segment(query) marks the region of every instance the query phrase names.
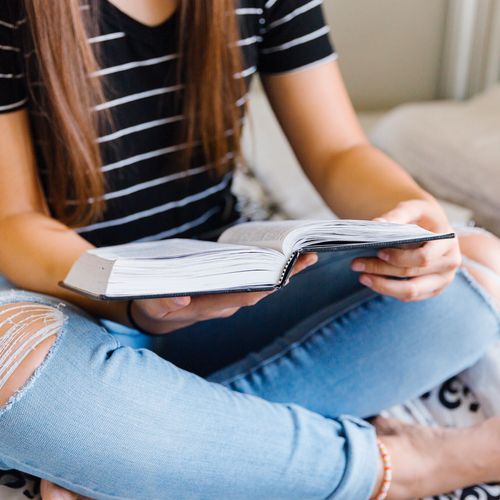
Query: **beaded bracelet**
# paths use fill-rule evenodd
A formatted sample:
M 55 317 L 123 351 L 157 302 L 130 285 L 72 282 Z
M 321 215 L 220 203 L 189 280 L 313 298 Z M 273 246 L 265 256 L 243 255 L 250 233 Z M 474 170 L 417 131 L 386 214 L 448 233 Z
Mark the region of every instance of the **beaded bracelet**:
M 378 447 L 383 464 L 383 474 L 382 485 L 378 494 L 374 498 L 374 500 L 386 500 L 387 496 L 392 483 L 392 469 L 391 458 L 389 453 L 385 445 L 379 440 L 377 440 Z

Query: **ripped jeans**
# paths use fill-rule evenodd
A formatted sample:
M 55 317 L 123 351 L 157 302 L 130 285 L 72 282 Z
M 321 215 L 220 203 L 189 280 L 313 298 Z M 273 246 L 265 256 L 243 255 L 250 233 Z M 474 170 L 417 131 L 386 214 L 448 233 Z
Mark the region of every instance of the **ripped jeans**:
M 351 256 L 337 262 L 323 256 L 318 264 L 292 279 L 292 283 L 253 307 L 243 309 L 231 318 L 207 321 L 163 337 L 147 337 L 126 328 L 103 323 L 70 304 L 62 305 L 58 299 L 17 290 L 0 292 L 0 314 L 10 319 L 0 328 L 1 378 L 23 357 L 21 345 L 33 346 L 37 339 L 18 340 L 27 326 L 12 315 L 26 312 L 26 308 L 4 312 L 19 303 L 31 303 L 32 315 L 47 315 L 46 330 L 39 339 L 57 330 L 57 339 L 34 375 L 0 410 L 0 468 L 17 469 L 50 480 L 76 492 L 97 499 L 255 499 L 312 499 L 367 500 L 375 484 L 379 461 L 374 429 L 362 419 L 420 394 L 474 363 L 499 337 L 499 318 L 485 294 L 466 273 L 460 272 L 451 286 L 436 299 L 406 304 L 361 288 L 348 265 Z

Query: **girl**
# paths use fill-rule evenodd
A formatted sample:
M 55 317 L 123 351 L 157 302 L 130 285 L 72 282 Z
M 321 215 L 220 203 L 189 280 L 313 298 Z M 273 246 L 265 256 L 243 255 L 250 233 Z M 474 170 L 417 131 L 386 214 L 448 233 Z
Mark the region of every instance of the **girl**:
M 1 0 L 0 5 L 0 270 L 11 284 L 0 296 L 0 467 L 19 469 L 43 478 L 43 500 L 66 494 L 60 487 L 97 499 L 182 498 L 333 498 L 338 499 L 411 498 L 440 492 L 471 483 L 500 479 L 500 422 L 494 419 L 466 431 L 398 427 L 387 435 L 387 422 L 378 423 L 378 430 L 364 420 L 384 408 L 420 394 L 475 362 L 498 339 L 499 320 L 483 290 L 464 272 L 456 273 L 461 259 L 457 241 L 434 242 L 417 249 L 392 249 L 337 265 L 327 258 L 295 277 L 289 286 L 275 294 L 255 293 L 107 303 L 88 300 L 60 289 L 57 285 L 80 254 L 93 246 L 176 237 L 213 238 L 241 218 L 231 188 L 250 78 L 258 72 L 278 118 L 307 175 L 334 211 L 342 217 L 412 222 L 434 231 L 449 231 L 447 220 L 436 201 L 389 159 L 370 145 L 358 125 L 342 82 L 318 0 L 101 0 L 80 4 L 75 0 Z M 313 255 L 299 261 L 296 274 L 317 261 Z M 477 447 L 485 463 L 468 462 Z M 395 468 L 390 489 L 389 455 Z

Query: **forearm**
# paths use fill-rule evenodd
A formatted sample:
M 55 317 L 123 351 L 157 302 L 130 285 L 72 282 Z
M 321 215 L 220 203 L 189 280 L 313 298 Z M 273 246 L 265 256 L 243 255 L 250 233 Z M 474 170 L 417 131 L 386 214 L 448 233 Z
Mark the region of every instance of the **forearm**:
M 392 209 L 402 201 L 413 199 L 429 200 L 435 204 L 434 198 L 422 188 L 390 158 L 379 150 L 368 144 L 362 144 L 346 151 L 326 158 L 323 168 L 317 169 L 311 179 L 325 201 L 336 214 L 344 218 L 371 219 L 380 215 Z M 439 209 L 436 202 L 436 211 Z
M 9 281 L 20 288 L 54 296 L 73 303 L 85 309 L 96 316 L 127 324 L 125 308 L 125 302 L 111 302 L 91 300 L 60 287 L 58 283 L 64 279 L 71 266 L 81 254 L 93 246 L 66 226 L 40 213 L 32 212 L 11 216 L 0 220 L 0 232 L 3 236 L 0 246 L 0 273 L 6 276 Z

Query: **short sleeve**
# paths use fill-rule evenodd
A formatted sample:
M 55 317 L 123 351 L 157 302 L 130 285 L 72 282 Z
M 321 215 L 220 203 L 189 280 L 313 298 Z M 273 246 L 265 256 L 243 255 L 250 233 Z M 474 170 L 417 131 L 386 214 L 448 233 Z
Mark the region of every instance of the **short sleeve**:
M 336 58 L 336 54 L 329 37 L 330 28 L 325 21 L 322 9 L 322 0 L 266 0 L 264 4 L 264 14 L 265 24 L 262 33 L 262 40 L 259 44 L 259 64 L 258 68 L 261 73 L 281 73 L 301 69 L 310 65 Z
M 6 0 L 0 0 L 0 113 L 5 113 L 15 111 L 20 109 L 26 105 L 27 99 L 23 67 L 24 67 L 23 55 L 20 32 L 22 28 L 24 21 L 14 7 L 14 3 Z

